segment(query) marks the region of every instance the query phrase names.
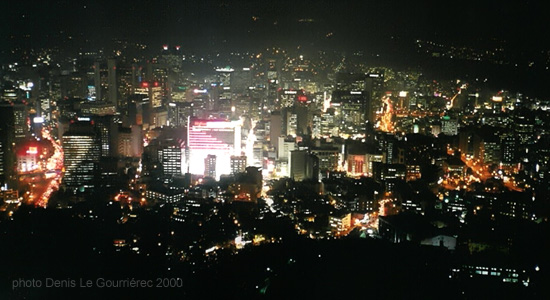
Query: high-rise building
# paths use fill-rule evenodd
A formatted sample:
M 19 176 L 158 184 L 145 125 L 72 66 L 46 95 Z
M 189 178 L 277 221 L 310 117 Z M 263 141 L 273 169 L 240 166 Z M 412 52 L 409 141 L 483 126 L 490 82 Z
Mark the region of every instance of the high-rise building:
M 205 177 L 209 177 L 216 178 L 216 155 L 213 155 L 209 154 L 204 160 L 205 167 L 205 171 L 204 175 Z
M 118 91 L 116 71 L 116 60 L 112 58 L 107 60 L 108 72 L 108 101 L 113 104 L 117 107 L 118 107 Z
M 445 134 L 446 135 L 457 135 L 458 133 L 458 123 L 457 119 L 452 119 L 448 116 L 444 116 L 441 122 L 441 133 Z
M 100 101 L 102 100 L 102 87 L 101 72 L 101 68 L 100 63 L 96 61 L 93 66 L 94 72 L 94 76 L 95 96 L 95 100 Z
M 140 157 L 143 151 L 142 133 L 141 126 L 133 125 L 130 127 L 122 127 L 118 129 L 118 134 L 116 139 L 117 151 L 116 155 L 120 157 Z
M 231 164 L 231 174 L 241 173 L 244 172 L 247 166 L 247 157 L 245 156 L 231 156 L 230 160 Z
M 182 150 L 178 145 L 172 144 L 171 145 L 167 145 L 163 147 L 160 151 L 161 151 L 161 162 L 163 170 L 163 174 L 167 176 L 182 175 Z
M 288 139 L 283 136 L 279 136 L 278 139 L 277 147 L 278 151 L 278 158 L 281 159 L 288 159 L 290 152 L 291 151 L 295 150 L 296 144 L 294 140 L 292 139 Z
M 290 166 L 290 177 L 296 181 L 302 181 L 308 179 L 319 180 L 319 159 L 314 155 L 309 153 L 305 150 L 296 150 L 290 152 L 289 164 Z
M 25 105 L 21 104 L 14 104 L 13 107 L 13 126 L 16 140 L 17 139 L 22 139 L 28 136 L 29 132 L 27 123 L 28 115 L 27 109 Z
M 373 114 L 372 109 L 370 94 L 364 91 L 345 91 L 334 91 L 332 95 L 331 105 L 336 111 L 335 116 L 336 114 L 335 120 L 342 132 L 353 133 L 363 133 L 366 129 L 366 122 L 372 122 L 372 118 Z
M 512 164 L 517 163 L 517 140 L 515 136 L 513 135 L 507 135 L 503 137 L 502 137 L 501 141 L 502 157 L 502 162 L 505 164 Z
M 319 169 L 321 170 L 336 171 L 338 168 L 338 164 L 340 156 L 337 148 L 319 148 L 317 149 L 311 149 L 311 153 L 319 158 Z
M 14 107 L 8 104 L 0 104 L 0 184 L 2 185 L 12 182 L 15 171 L 14 165 L 15 161 L 15 141 L 14 118 Z
M 274 112 L 272 112 L 270 121 L 270 125 L 269 130 L 270 128 L 269 136 L 271 145 L 277 149 L 278 149 L 278 139 L 280 135 L 281 137 L 282 131 L 282 120 L 281 113 L 278 111 Z
M 90 188 L 94 188 L 98 170 L 98 166 L 101 155 L 101 141 L 93 130 L 88 131 L 76 130 L 70 130 L 63 135 L 62 144 L 64 152 L 64 161 L 65 173 L 63 179 L 63 185 L 74 192 L 78 191 L 83 191 Z
M 186 162 L 191 174 L 205 174 L 204 163 L 204 159 L 209 155 L 216 155 L 216 176 L 218 177 L 223 174 L 231 174 L 230 159 L 231 155 L 241 155 L 241 126 L 239 121 L 215 120 L 210 120 L 190 118 L 188 130 L 188 139 L 187 144 L 189 151 L 189 158 Z

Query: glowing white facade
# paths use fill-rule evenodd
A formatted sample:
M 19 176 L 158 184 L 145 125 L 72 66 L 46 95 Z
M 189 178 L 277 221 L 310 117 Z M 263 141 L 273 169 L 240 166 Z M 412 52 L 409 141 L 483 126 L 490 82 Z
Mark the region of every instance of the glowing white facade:
M 205 171 L 205 159 L 209 155 L 216 155 L 216 179 L 219 179 L 220 175 L 231 173 L 231 168 L 230 159 L 232 155 L 241 155 L 241 121 L 211 120 L 197 119 L 191 118 L 189 122 L 187 144 L 189 151 L 188 161 L 186 163 L 191 174 L 198 174 L 203 175 Z

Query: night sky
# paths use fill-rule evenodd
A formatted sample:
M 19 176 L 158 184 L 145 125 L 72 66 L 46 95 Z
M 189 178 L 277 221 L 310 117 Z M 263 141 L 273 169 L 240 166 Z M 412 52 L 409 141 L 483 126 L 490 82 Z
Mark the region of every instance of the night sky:
M 223 1 L 217 0 L 195 1 L 142 0 L 128 1 L 96 1 L 69 0 L 65 1 L 9 1 L 2 11 L 0 29 L 1 39 L 11 41 L 3 44 L 9 47 L 25 34 L 32 35 L 25 42 L 36 46 L 52 44 L 52 35 L 60 31 L 82 36 L 100 45 L 109 37 L 123 37 L 147 43 L 175 43 L 192 46 L 213 46 L 223 43 L 232 47 L 245 47 L 271 45 L 289 45 L 310 44 L 314 46 L 345 48 L 355 48 L 379 46 L 393 38 L 412 39 L 430 39 L 461 44 L 479 44 L 494 40 L 505 40 L 508 48 L 521 51 L 534 48 L 543 49 L 550 45 L 550 37 L 545 33 L 548 27 L 542 1 L 477 1 L 469 0 L 452 2 L 431 0 L 425 1 L 330 1 L 326 0 L 304 1 Z M 314 22 L 298 22 L 311 18 Z

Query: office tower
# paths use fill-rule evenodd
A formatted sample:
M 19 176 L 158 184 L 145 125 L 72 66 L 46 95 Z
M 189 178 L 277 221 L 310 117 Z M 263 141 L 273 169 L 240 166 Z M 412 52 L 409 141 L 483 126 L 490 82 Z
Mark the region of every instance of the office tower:
M 63 179 L 63 184 L 66 188 L 75 192 L 78 190 L 82 192 L 88 189 L 93 189 L 95 185 L 95 181 L 97 177 L 99 162 L 101 155 L 101 141 L 91 126 L 79 126 L 78 128 L 72 127 L 63 136 L 62 141 L 62 145 L 64 152 L 64 161 L 65 173 Z
M 216 155 L 212 155 L 210 154 L 204 159 L 205 169 L 204 176 L 207 177 L 217 178 L 216 177 Z
M 305 150 L 296 150 L 290 152 L 289 164 L 290 166 L 290 177 L 296 181 L 302 181 L 307 179 L 311 179 L 317 181 L 319 178 L 319 159 L 314 155 L 309 153 Z
M 355 133 L 364 133 L 366 129 L 366 125 L 367 121 L 372 123 L 372 118 L 373 114 L 372 109 L 370 94 L 364 91 L 347 91 L 334 91 L 332 95 L 332 106 L 335 110 L 335 121 L 340 127 L 340 131 L 352 134 Z
M 265 71 L 267 82 L 267 86 L 266 91 L 267 95 L 266 102 L 262 104 L 268 107 L 272 107 L 276 103 L 277 97 L 277 91 L 279 87 L 279 78 L 281 62 L 275 59 L 268 59 L 266 63 L 266 73 Z
M 94 70 L 94 77 L 95 93 L 96 97 L 94 98 L 98 101 L 101 101 L 102 99 L 102 87 L 101 74 L 101 70 L 100 63 L 96 61 L 94 64 L 93 68 Z
M 282 136 L 278 137 L 277 149 L 278 159 L 288 159 L 291 151 L 295 150 L 296 145 L 295 140 L 291 139 L 286 139 L 285 136 Z
M 278 149 L 278 138 L 281 136 L 282 132 L 282 119 L 280 111 L 275 111 L 277 112 L 272 112 L 270 122 L 270 128 L 269 136 L 271 145 L 277 149 Z
M 378 138 L 378 148 L 384 155 L 384 163 L 390 164 L 396 162 L 398 162 L 399 158 L 398 152 L 397 141 L 396 137 L 390 133 L 382 133 Z
M 245 156 L 231 156 L 230 160 L 231 168 L 231 174 L 241 173 L 245 171 L 247 164 L 247 157 Z
M 441 133 L 445 134 L 446 135 L 457 135 L 458 133 L 458 120 L 456 119 L 452 119 L 448 116 L 444 116 L 442 119 L 441 124 Z
M 501 138 L 501 145 L 502 163 L 507 164 L 513 164 L 518 162 L 517 147 L 517 140 L 516 136 L 512 135 L 506 135 Z
M 166 176 L 182 175 L 182 150 L 180 146 L 173 142 L 171 142 L 166 145 L 163 145 L 160 150 L 160 161 L 162 165 L 163 173 Z
M 13 125 L 15 137 L 17 139 L 23 139 L 29 135 L 29 129 L 27 123 L 28 114 L 26 106 L 23 104 L 13 104 Z
M 108 72 L 108 102 L 112 103 L 113 104 L 118 108 L 118 90 L 116 72 L 116 63 L 115 59 L 109 59 L 107 60 Z
M 117 150 L 116 155 L 119 157 L 140 157 L 143 151 L 142 133 L 141 126 L 135 125 L 130 126 L 132 127 L 119 127 L 117 136 L 116 140 Z
M 241 94 L 246 93 L 253 83 L 252 82 L 253 77 L 252 74 L 251 68 L 245 67 L 247 68 L 237 69 L 230 75 L 232 75 L 231 82 L 231 87 L 232 93 L 236 93 Z
M 15 173 L 14 165 L 15 161 L 15 141 L 14 118 L 14 107 L 8 104 L 0 104 L 0 185 L 8 184 L 12 183 L 13 177 Z
M 474 133 L 472 130 L 468 129 L 469 130 L 464 130 L 459 133 L 459 149 L 462 154 L 467 155 L 473 156 L 474 154 Z

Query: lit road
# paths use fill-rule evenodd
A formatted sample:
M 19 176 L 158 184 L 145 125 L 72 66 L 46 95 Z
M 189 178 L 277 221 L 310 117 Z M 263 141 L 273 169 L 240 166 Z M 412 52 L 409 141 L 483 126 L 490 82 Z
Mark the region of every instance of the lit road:
M 462 154 L 461 158 L 464 163 L 470 168 L 472 169 L 473 176 L 477 178 L 483 182 L 492 177 L 493 177 L 489 171 L 487 166 L 475 159 L 468 159 Z M 510 190 L 520 192 L 524 190 L 518 187 L 511 181 L 504 181 L 504 186 Z
M 63 161 L 63 150 L 59 142 L 55 140 L 47 129 L 42 129 L 42 137 L 50 142 L 55 152 L 49 157 L 46 163 L 46 178 L 37 181 L 31 185 L 31 189 L 29 197 L 29 202 L 34 202 L 36 206 L 46 207 L 53 192 L 59 189 L 62 177 Z
M 380 119 L 379 126 L 380 130 L 384 131 L 385 132 L 393 132 L 394 130 L 394 125 L 392 121 L 394 111 L 393 110 L 393 105 L 390 98 L 386 96 L 386 97 L 382 98 L 382 102 L 383 101 L 385 105 L 384 106 L 385 108 L 382 115 Z

